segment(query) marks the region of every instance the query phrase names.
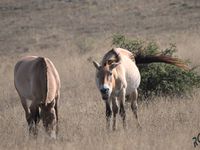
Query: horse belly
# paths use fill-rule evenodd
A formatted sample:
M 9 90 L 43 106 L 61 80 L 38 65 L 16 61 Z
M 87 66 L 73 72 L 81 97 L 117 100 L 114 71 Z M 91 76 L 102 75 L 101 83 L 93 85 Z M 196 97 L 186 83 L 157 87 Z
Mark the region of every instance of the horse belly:
M 127 83 L 126 94 L 127 95 L 131 94 L 133 91 L 139 87 L 140 81 L 141 79 L 139 71 L 137 67 L 133 61 L 133 64 L 129 65 L 126 69 L 126 79 Z

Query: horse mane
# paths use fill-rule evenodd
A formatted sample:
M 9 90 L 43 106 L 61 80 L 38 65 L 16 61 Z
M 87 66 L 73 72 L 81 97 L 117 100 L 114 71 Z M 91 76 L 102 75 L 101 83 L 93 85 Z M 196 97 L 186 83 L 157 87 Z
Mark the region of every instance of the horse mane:
M 121 57 L 124 56 L 129 57 L 127 58 L 133 59 L 134 57 L 132 53 L 127 50 L 120 48 L 114 48 L 112 49 L 105 54 L 102 60 L 102 64 L 104 67 L 107 63 L 109 65 L 115 62 L 119 62 L 121 61 Z
M 47 104 L 47 100 L 46 100 L 48 96 L 48 79 L 47 74 L 48 68 L 44 57 L 39 57 L 37 58 L 38 62 L 38 64 L 37 62 L 39 69 L 40 67 L 40 78 L 42 79 L 41 83 L 43 82 L 45 83 L 41 86 L 44 86 L 43 90 L 44 89 L 45 89 L 45 93 L 47 94 L 43 95 L 43 102 L 46 106 Z
M 115 52 L 116 51 L 121 55 L 125 56 L 133 60 L 134 58 L 134 54 L 131 52 L 125 49 L 121 48 L 115 48 Z

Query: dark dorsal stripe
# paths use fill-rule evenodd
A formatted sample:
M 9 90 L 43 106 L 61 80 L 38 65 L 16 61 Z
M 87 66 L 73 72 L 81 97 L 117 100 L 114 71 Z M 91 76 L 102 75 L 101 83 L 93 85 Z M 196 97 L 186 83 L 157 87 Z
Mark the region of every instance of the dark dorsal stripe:
M 47 65 L 44 57 L 39 57 L 38 56 L 37 61 L 38 59 L 37 66 L 40 71 L 41 79 L 43 80 L 44 84 L 45 88 L 44 86 L 45 92 L 44 91 L 45 95 L 43 95 L 44 99 L 43 98 L 43 103 L 46 103 L 46 101 L 48 90 L 48 85 L 47 81 L 48 83 L 47 74 Z
M 109 65 L 110 65 L 114 62 L 118 62 L 121 61 L 121 57 L 119 55 L 115 50 L 116 49 L 112 49 L 106 53 L 103 58 L 102 65 L 105 66 L 108 64 Z

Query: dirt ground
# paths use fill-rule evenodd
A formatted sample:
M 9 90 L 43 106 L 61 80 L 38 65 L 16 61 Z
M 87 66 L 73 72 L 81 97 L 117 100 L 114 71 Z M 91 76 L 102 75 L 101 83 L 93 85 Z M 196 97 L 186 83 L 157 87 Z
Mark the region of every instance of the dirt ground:
M 139 131 L 136 127 L 136 122 L 130 109 L 129 104 L 127 104 L 127 118 L 128 130 L 123 130 L 120 118 L 118 120 L 118 127 L 117 131 L 108 133 L 105 128 L 105 111 L 104 104 L 96 87 L 94 78 L 95 74 L 95 68 L 88 61 L 89 56 L 99 61 L 104 53 L 112 48 L 112 36 L 115 34 L 122 34 L 128 37 L 157 42 L 161 48 L 165 48 L 171 43 L 176 43 L 178 50 L 178 56 L 184 59 L 190 59 L 193 65 L 200 65 L 200 54 L 199 50 L 200 44 L 200 1 L 196 0 L 126 0 L 122 1 L 118 0 L 31 0 L 1 0 L 0 3 L 0 114 L 0 149 L 57 149 L 96 149 L 119 150 L 123 149 L 152 150 L 168 149 L 175 150 L 185 150 L 194 149 L 192 138 L 200 132 L 199 108 L 200 104 L 198 90 L 189 98 L 177 98 L 159 97 L 149 103 L 141 102 L 139 106 L 139 115 L 143 129 Z M 47 57 L 51 59 L 57 68 L 60 75 L 62 84 L 60 105 L 59 109 L 60 121 L 60 130 L 57 141 L 50 140 L 46 135 L 41 124 L 39 136 L 36 140 L 29 139 L 27 125 L 24 112 L 13 84 L 13 71 L 16 61 L 21 57 L 27 55 L 37 55 Z

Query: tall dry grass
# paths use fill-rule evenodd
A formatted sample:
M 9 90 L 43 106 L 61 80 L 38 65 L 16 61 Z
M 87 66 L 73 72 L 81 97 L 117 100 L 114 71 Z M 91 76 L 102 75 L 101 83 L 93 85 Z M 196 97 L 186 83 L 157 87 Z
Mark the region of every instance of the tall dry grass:
M 105 125 L 105 111 L 104 104 L 96 87 L 94 79 L 95 69 L 86 59 L 91 55 L 87 54 L 83 56 L 76 54 L 69 56 L 65 53 L 51 52 L 45 55 L 53 60 L 60 74 L 62 84 L 61 97 L 59 109 L 59 116 L 60 116 L 58 141 L 51 141 L 45 133 L 41 124 L 40 125 L 38 138 L 35 140 L 29 138 L 28 135 L 27 124 L 25 120 L 25 115 L 18 96 L 13 85 L 13 67 L 18 58 L 17 56 L 7 57 L 0 63 L 5 67 L 1 67 L 0 74 L 3 74 L 1 82 L 0 113 L 0 142 L 1 140 L 0 149 L 120 149 L 143 149 L 147 150 L 154 149 L 171 149 L 176 150 L 183 149 L 187 150 L 193 148 L 193 142 L 192 137 L 197 135 L 200 131 L 199 108 L 200 103 L 199 99 L 200 95 L 194 93 L 192 98 L 175 98 L 171 99 L 167 97 L 162 97 L 156 98 L 148 103 L 144 102 L 139 102 L 139 115 L 143 129 L 139 131 L 136 126 L 136 121 L 130 108 L 130 104 L 127 103 L 127 120 L 128 128 L 127 130 L 123 130 L 120 117 L 118 117 L 118 129 L 114 132 L 107 132 Z M 98 53 L 97 58 L 101 58 Z

